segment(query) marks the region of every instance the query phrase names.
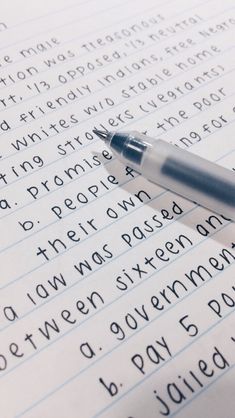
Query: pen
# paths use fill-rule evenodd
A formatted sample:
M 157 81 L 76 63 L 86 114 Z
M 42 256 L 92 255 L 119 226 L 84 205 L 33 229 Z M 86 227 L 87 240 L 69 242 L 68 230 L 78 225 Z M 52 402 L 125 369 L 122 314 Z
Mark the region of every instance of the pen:
M 105 142 L 123 163 L 141 174 L 149 180 L 184 197 L 232 220 L 235 221 L 235 172 L 229 170 L 207 160 L 159 139 L 154 139 L 146 136 L 136 131 L 124 132 L 107 132 L 95 129 L 94 133 Z

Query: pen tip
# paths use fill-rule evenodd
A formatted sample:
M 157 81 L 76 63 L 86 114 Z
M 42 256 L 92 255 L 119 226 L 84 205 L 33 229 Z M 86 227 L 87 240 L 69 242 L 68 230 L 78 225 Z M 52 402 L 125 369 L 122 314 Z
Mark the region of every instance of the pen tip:
M 109 135 L 109 133 L 107 132 L 96 129 L 94 129 L 93 132 L 94 133 L 101 139 L 105 141 L 108 137 Z

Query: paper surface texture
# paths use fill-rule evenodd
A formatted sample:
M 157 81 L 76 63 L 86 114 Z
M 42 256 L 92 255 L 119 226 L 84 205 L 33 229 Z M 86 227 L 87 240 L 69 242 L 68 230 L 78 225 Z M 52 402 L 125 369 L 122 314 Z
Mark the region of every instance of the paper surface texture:
M 42 1 L 38 2 L 9 0 L 1 6 L 0 31 L 0 262 L 1 268 L 0 339 L 0 418 L 159 418 L 167 416 L 185 418 L 232 418 L 235 410 L 235 336 L 234 317 L 235 295 L 235 232 L 234 223 L 150 182 L 120 163 L 102 141 L 95 137 L 93 130 L 136 130 L 155 138 L 159 138 L 235 171 L 234 133 L 235 121 L 235 43 L 235 5 L 233 0 L 218 1 L 182 0 Z

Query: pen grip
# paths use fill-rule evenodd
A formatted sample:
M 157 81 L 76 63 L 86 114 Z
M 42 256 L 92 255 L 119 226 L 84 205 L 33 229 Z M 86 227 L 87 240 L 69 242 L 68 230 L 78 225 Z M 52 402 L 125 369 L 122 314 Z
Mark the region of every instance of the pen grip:
M 144 156 L 142 163 L 142 173 L 150 180 L 182 196 L 210 209 L 215 212 L 222 214 L 230 219 L 235 220 L 235 173 L 215 163 L 209 161 L 192 153 L 178 148 L 162 140 L 158 140 L 148 148 Z

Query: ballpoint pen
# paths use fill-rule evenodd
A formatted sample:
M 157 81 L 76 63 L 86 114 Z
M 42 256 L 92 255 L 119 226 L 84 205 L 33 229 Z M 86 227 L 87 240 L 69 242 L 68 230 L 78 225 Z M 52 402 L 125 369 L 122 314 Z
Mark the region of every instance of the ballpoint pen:
M 150 138 L 136 131 L 124 132 L 107 132 L 94 129 L 94 133 L 105 142 L 123 163 L 140 173 L 149 180 L 219 214 L 223 215 L 231 220 L 235 221 L 235 173 L 215 163 L 209 161 L 190 152 L 177 147 L 162 140 Z

